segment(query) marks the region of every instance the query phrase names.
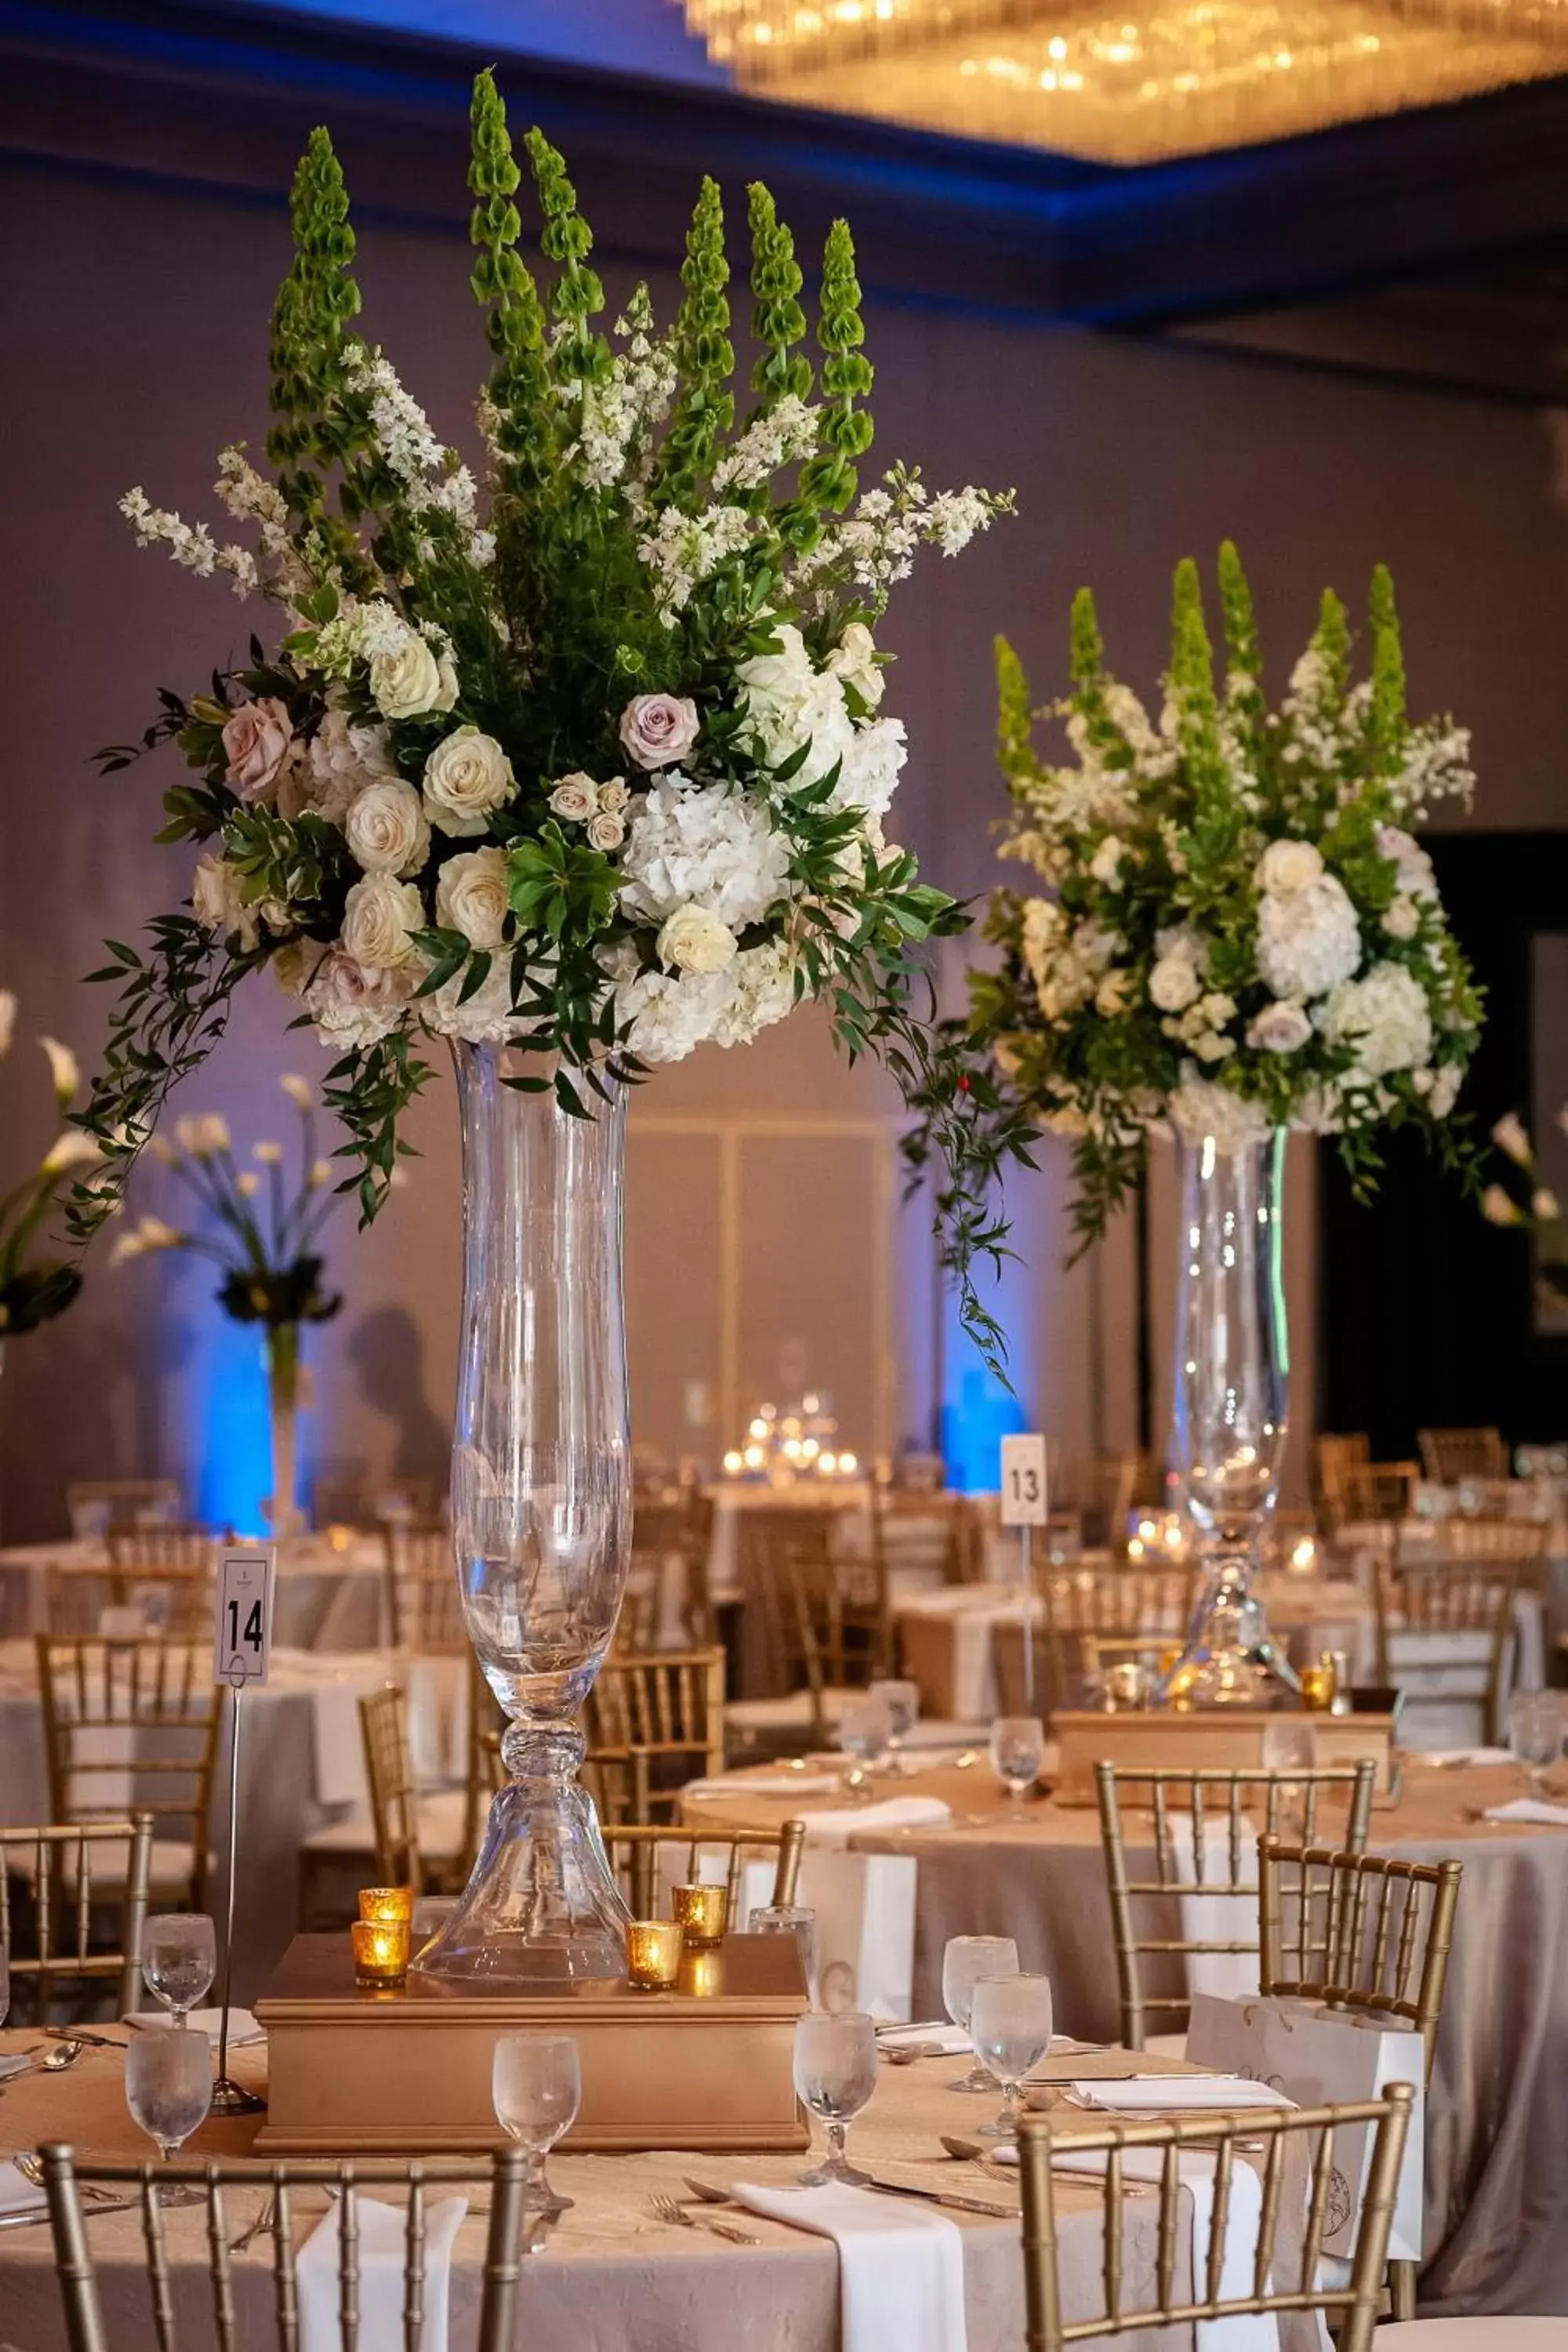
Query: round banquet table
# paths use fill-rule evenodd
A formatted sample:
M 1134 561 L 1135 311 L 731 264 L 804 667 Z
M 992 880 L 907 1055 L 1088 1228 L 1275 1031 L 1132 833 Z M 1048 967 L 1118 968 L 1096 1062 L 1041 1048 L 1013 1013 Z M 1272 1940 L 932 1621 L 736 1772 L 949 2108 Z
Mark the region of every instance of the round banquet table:
M 388 1641 L 382 1543 L 378 1536 L 357 1534 L 344 1549 L 335 1549 L 325 1536 L 294 1539 L 280 1549 L 273 1640 L 288 1649 L 346 1652 L 374 1649 Z M 47 1580 L 52 1564 L 92 1568 L 105 1564 L 105 1546 L 91 1540 L 63 1539 L 56 1543 L 10 1547 L 0 1550 L 0 1642 L 47 1631 Z
M 1568 2312 L 1568 2107 L 1561 2090 L 1568 2053 L 1568 1826 L 1498 1825 L 1474 1817 L 1524 1792 L 1523 1776 L 1511 1765 L 1445 1769 L 1405 1759 L 1400 1802 L 1373 1811 L 1370 1848 L 1427 1863 L 1453 1854 L 1465 1864 L 1427 2112 L 1426 2257 L 1421 2284 L 1422 2311 Z M 1038 1800 L 1023 1823 L 1013 1824 L 983 1755 L 971 1764 L 908 1774 L 889 1793 L 933 1795 L 951 1808 L 948 1824 L 849 1833 L 850 1850 L 915 1861 L 913 2017 L 940 2017 L 942 1955 L 949 1936 L 981 1932 L 1015 1937 L 1023 1967 L 1048 1972 L 1056 1990 L 1058 2031 L 1112 2042 L 1121 2032 L 1117 1977 L 1097 1810 Z M 685 1820 L 715 1830 L 773 1825 L 837 1799 L 748 1797 L 738 1788 L 686 1804 Z
M 654 2218 L 652 2194 L 683 2195 L 685 2173 L 725 2186 L 738 2180 L 789 2185 L 805 2166 L 803 2155 L 585 2155 L 553 2152 L 551 2179 L 574 2202 L 524 2267 L 517 2340 L 531 2352 L 581 2352 L 584 2346 L 623 2347 L 633 2352 L 733 2352 L 740 2344 L 799 2352 L 840 2352 L 838 2256 L 831 2241 L 759 2216 L 730 2214 L 763 2242 L 744 2248 Z M 949 2057 L 899 2068 L 882 2064 L 874 2100 L 853 2127 L 852 2154 L 872 2170 L 1015 2203 L 1016 2176 L 945 2158 L 938 2134 L 973 2131 L 978 2100 L 954 2096 L 942 2086 L 961 2062 Z M 121 2052 L 89 2049 L 67 2074 L 21 2077 L 0 2097 L 0 2157 L 51 2138 L 72 2144 L 83 2157 L 146 2158 L 151 2150 L 126 2114 Z M 1023 2352 L 1025 2296 L 1017 2221 L 943 2210 L 962 2235 L 968 2352 Z M 65 2341 L 47 2221 L 0 2233 L 0 2341 L 37 2352 L 64 2352 Z M 109 2338 L 119 2352 L 155 2352 L 137 2211 L 87 2215 Z M 1103 2310 L 1099 2187 L 1058 2176 L 1056 2188 L 1065 2316 Z M 476 2188 L 454 2251 L 448 2352 L 473 2352 L 479 2314 L 486 2192 Z M 242 2342 L 271 2344 L 270 2238 L 264 2233 L 231 2259 Z M 176 2296 L 192 2317 L 205 2312 L 204 2209 L 172 2210 L 164 2218 Z M 1157 2200 L 1134 2195 L 1123 2203 L 1126 2276 L 1152 2279 Z M 247 2154 L 258 2123 L 255 2116 L 208 2121 L 186 2146 L 187 2156 Z M 1185 2326 L 1139 2333 L 1145 2352 L 1193 2352 L 1193 2328 Z M 226 2212 L 234 2236 L 259 2212 L 263 2191 L 226 2191 Z M 296 2248 L 328 2209 L 323 2193 L 296 2190 Z M 264 2092 L 266 2051 L 250 2047 L 230 2056 L 237 2079 Z M 1300 2320 L 1281 2324 L 1282 2352 L 1311 2346 Z M 1178 2300 L 1185 2297 L 1191 2273 L 1182 2246 L 1174 2279 Z M 0 2052 L 28 2046 L 32 2034 L 0 2034 Z M 1092 2338 L 1100 2352 L 1125 2339 Z

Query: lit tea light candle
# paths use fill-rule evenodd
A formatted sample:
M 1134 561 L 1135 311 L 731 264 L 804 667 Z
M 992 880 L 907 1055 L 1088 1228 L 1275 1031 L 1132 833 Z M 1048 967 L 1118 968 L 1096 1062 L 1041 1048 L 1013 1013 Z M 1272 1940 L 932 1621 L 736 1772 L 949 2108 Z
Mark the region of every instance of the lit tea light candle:
M 410 1923 L 412 1919 L 415 1897 L 412 1886 L 363 1888 L 358 1893 L 359 1916 L 362 1922 L 383 1924 Z
M 725 1934 L 728 1904 L 727 1888 L 715 1885 L 689 1885 L 674 1887 L 671 1906 L 689 1947 L 699 1949 L 720 1943 Z
M 1293 1546 L 1290 1556 L 1290 1565 L 1293 1571 L 1309 1574 L 1314 1568 L 1316 1563 L 1316 1546 L 1312 1536 L 1302 1536 Z
M 362 1987 L 386 1989 L 401 1986 L 406 1975 L 410 1952 L 410 1928 L 407 1919 L 392 1921 L 362 1920 L 353 1923 L 350 1929 L 355 1967 L 355 1981 Z
M 628 1922 L 625 1936 L 629 1984 L 638 1990 L 670 1990 L 675 1987 L 680 1969 L 683 1948 L 683 1930 L 679 1921 L 635 1920 Z

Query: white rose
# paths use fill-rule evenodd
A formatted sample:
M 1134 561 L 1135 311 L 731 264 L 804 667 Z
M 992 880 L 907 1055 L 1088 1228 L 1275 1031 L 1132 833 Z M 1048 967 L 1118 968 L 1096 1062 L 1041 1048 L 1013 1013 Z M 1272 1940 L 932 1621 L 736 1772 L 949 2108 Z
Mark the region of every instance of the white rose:
M 721 971 L 734 959 L 738 944 L 733 933 L 719 918 L 696 906 L 689 904 L 677 908 L 664 922 L 658 936 L 657 953 L 664 966 L 681 971 L 706 973 Z
M 618 814 L 598 813 L 589 819 L 586 827 L 586 838 L 592 847 L 605 854 L 620 846 L 625 838 L 626 829 L 625 820 Z
M 431 832 L 418 793 L 403 779 L 371 782 L 355 798 L 347 812 L 343 833 L 348 847 L 361 867 L 368 872 L 404 876 L 418 872 L 426 862 Z
M 1124 845 L 1115 834 L 1107 835 L 1095 851 L 1089 866 L 1091 875 L 1108 887 L 1112 887 L 1118 883 L 1125 853 Z
M 880 704 L 885 688 L 884 669 L 875 660 L 876 647 L 872 633 L 863 623 L 852 622 L 846 626 L 838 645 L 826 656 L 824 668 L 854 689 L 869 709 Z
M 806 746 L 806 755 L 790 782 L 798 787 L 819 782 L 848 753 L 854 733 L 839 677 L 816 671 L 799 630 L 792 625 L 777 624 L 773 628 L 781 650 L 740 664 L 735 676 L 742 689 L 741 706 L 759 757 L 771 768 L 780 767 Z
M 408 719 L 451 705 L 441 700 L 447 683 L 433 646 L 421 635 L 411 630 L 395 650 L 376 654 L 368 664 L 372 696 L 388 719 Z
M 1354 907 L 1337 877 L 1326 874 L 1284 892 L 1266 892 L 1258 905 L 1258 970 L 1272 993 L 1280 998 L 1313 999 L 1325 994 L 1351 977 L 1362 957 L 1361 937 Z
M 247 904 L 242 895 L 242 880 L 236 868 L 219 854 L 209 850 L 199 858 L 193 877 L 192 903 L 195 918 L 215 935 L 226 940 L 237 936 L 242 949 L 247 951 L 257 944 L 258 927 L 257 909 Z
M 227 761 L 226 778 L 243 802 L 253 804 L 263 803 L 272 794 L 294 745 L 292 723 L 287 705 L 277 698 L 264 698 L 243 703 L 222 727 L 221 738 Z
M 598 810 L 606 814 L 623 814 L 628 805 L 631 794 L 623 779 L 617 777 L 609 780 L 599 785 L 597 791 Z
M 500 947 L 510 906 L 505 853 L 500 848 L 491 845 L 450 857 L 440 868 L 436 893 L 436 921 L 440 928 L 459 930 L 476 950 L 492 952 Z
M 1382 928 L 1387 935 L 1399 941 L 1407 941 L 1414 938 L 1419 927 L 1419 910 L 1412 898 L 1401 895 L 1395 898 L 1382 918 Z
M 680 762 L 695 745 L 700 727 L 696 701 L 662 693 L 636 696 L 624 709 L 619 726 L 620 740 L 629 757 L 643 770 L 651 771 Z
M 1303 1008 L 1294 1002 L 1281 1001 L 1266 1007 L 1252 1019 L 1247 1033 L 1247 1043 L 1256 1050 L 1279 1054 L 1293 1052 L 1308 1042 L 1311 1034 L 1311 1024 Z
M 341 939 L 342 947 L 350 959 L 372 971 L 394 971 L 415 962 L 419 953 L 409 933 L 426 926 L 420 892 L 413 883 L 401 883 L 387 874 L 369 874 L 347 893 Z
M 1260 858 L 1255 877 L 1260 890 L 1283 895 L 1304 889 L 1319 880 L 1324 871 L 1323 861 L 1318 849 L 1310 843 L 1288 838 L 1272 842 Z
M 517 789 L 510 763 L 498 741 L 471 726 L 462 726 L 443 739 L 431 752 L 424 768 L 423 789 L 426 807 L 432 823 L 447 835 L 464 837 L 484 834 L 489 814 L 511 797 Z
M 1201 983 L 1194 965 L 1188 954 L 1173 952 L 1161 956 L 1151 971 L 1149 985 L 1151 998 L 1158 1008 L 1168 1013 L 1181 1012 L 1195 1002 L 1201 992 Z
M 303 1000 L 325 1045 L 335 1050 L 367 1047 L 384 1039 L 400 1022 L 414 982 L 409 969 L 371 969 L 336 945 L 322 957 Z M 355 886 L 356 890 L 374 887 L 369 882 Z
M 592 778 L 579 771 L 561 778 L 551 790 L 548 805 L 554 814 L 568 822 L 585 823 L 599 808 L 599 789 Z

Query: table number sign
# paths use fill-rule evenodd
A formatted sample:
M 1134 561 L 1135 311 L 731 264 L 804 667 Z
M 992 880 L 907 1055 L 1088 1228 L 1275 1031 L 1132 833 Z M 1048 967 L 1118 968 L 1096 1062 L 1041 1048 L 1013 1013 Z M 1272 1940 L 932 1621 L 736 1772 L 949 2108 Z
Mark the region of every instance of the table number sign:
M 1001 1524 L 1005 1527 L 1031 1528 L 1045 1526 L 1047 1518 L 1047 1479 L 1046 1438 L 1042 1433 L 1005 1435 L 1001 1442 Z
M 269 1668 L 277 1568 L 276 1546 L 226 1551 L 221 1555 L 216 1586 L 215 1680 L 235 1690 L 266 1684 Z

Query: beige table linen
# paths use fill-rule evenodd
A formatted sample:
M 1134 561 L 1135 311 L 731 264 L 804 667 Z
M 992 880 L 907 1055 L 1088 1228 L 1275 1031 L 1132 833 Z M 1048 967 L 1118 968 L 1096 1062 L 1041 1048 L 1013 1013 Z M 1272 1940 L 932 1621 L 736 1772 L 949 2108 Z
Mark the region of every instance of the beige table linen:
M 724 2186 L 736 2179 L 790 2183 L 805 2166 L 801 2156 L 555 2156 L 551 2178 L 575 2202 L 524 2271 L 517 2340 L 533 2352 L 733 2352 L 742 2344 L 793 2352 L 838 2352 L 838 2255 L 830 2242 L 755 2216 L 738 2216 L 763 2242 L 749 2249 L 657 2221 L 647 2201 L 656 2191 L 682 2196 L 685 2173 Z M 851 2137 L 857 2160 L 875 2170 L 1017 2203 L 1016 2175 L 945 2158 L 937 2135 L 971 2128 L 978 2102 L 956 2097 L 943 2087 L 954 2066 L 952 2058 L 880 2069 L 877 2094 Z M 144 2158 L 149 2149 L 125 2112 L 121 2053 L 94 2050 L 66 2075 L 25 2078 L 0 2096 L 0 2154 L 62 2138 L 84 2155 Z M 1022 2352 L 1025 2311 L 1018 2223 L 953 2213 L 963 2240 L 968 2352 Z M 47 2222 L 0 2232 L 0 2352 L 63 2352 L 65 2342 Z M 140 2222 L 134 2211 L 88 2219 L 110 2339 L 119 2352 L 153 2352 L 154 2338 L 140 2255 Z M 1099 2190 L 1064 2179 L 1058 2184 L 1064 2288 L 1068 2316 L 1101 2309 Z M 186 2343 L 199 2352 L 213 2340 L 204 2296 L 204 2214 L 190 2209 L 166 2217 Z M 458 2237 L 453 2262 L 450 2352 L 472 2352 L 477 2325 L 487 2198 L 478 2190 Z M 263 2236 L 233 2260 L 245 2352 L 271 2352 L 269 2241 Z M 1128 2279 L 1153 2281 L 1155 2200 L 1133 2197 L 1126 2210 Z M 188 2146 L 194 2155 L 247 2152 L 257 2119 L 209 2121 Z M 1150 2352 L 1191 2352 L 1191 2328 L 1154 2330 L 1135 2339 Z M 237 2236 L 259 2210 L 258 2192 L 228 2195 L 229 2236 Z M 252 2050 L 234 2058 L 236 2077 L 263 2089 L 266 2057 Z M 325 2200 L 302 2191 L 296 2232 L 300 2241 L 325 2209 Z M 5 2034 L 0 2049 L 26 2046 L 30 2034 Z
M 1491 1824 L 1474 1817 L 1524 1790 L 1514 1767 L 1448 1769 L 1405 1761 L 1400 1803 L 1373 1811 L 1371 1847 L 1424 1862 L 1456 1854 L 1465 1865 L 1427 2119 L 1426 2253 L 1422 2278 L 1423 2313 L 1568 2311 L 1568 1828 Z M 931 1771 L 900 1786 L 942 1797 L 952 1811 L 951 1828 L 850 1838 L 850 1849 L 913 1854 L 918 1861 L 912 2015 L 941 2014 L 941 1956 L 950 1935 L 985 1932 L 1016 1937 L 1023 1967 L 1048 1972 L 1056 1989 L 1058 2030 L 1105 2042 L 1120 2033 L 1115 1963 L 1096 1811 L 1040 1801 L 1025 1825 L 1012 1825 L 984 1757 L 968 1769 Z M 809 1803 L 723 1797 L 702 1806 L 702 1820 L 715 1827 L 775 1822 Z M 1181 1978 L 1150 1977 L 1151 1990 L 1180 1990 Z

